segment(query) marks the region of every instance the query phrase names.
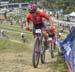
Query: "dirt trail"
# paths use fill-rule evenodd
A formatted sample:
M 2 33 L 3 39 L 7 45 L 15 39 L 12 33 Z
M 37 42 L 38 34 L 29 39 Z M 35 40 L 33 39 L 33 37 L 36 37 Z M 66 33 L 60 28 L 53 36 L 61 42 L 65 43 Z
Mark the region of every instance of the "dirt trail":
M 53 65 L 55 64 L 57 60 L 57 55 L 56 57 L 57 54 L 54 55 L 56 56 L 52 59 L 51 59 L 49 51 L 46 51 L 46 63 L 45 64 L 41 64 L 41 62 L 39 62 L 39 64 L 38 68 L 33 68 L 32 63 L 32 49 L 33 43 L 32 42 L 30 43 L 31 42 L 23 44 L 16 41 L 15 39 L 15 41 L 11 40 L 13 41 L 10 40 L 8 41 L 6 41 L 6 45 L 4 46 L 2 46 L 4 47 L 0 49 L 0 72 L 59 72 L 57 71 L 56 71 L 56 67 Z
M 38 68 L 33 68 L 32 63 L 32 56 L 30 51 L 30 53 L 28 52 L 23 52 L 21 53 L 0 53 L 0 72 L 55 72 L 53 69 L 53 64 L 55 61 L 55 57 L 54 59 L 50 59 L 50 57 L 48 56 L 50 56 L 48 52 L 47 51 L 46 58 L 46 63 L 44 64 L 39 63 L 39 64 Z

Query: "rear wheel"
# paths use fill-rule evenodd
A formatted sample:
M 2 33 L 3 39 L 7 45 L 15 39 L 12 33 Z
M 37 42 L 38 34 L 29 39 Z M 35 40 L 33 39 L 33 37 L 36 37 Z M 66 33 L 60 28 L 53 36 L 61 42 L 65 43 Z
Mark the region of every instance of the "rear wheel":
M 44 64 L 45 62 L 45 48 L 42 48 L 41 59 L 41 63 Z
M 35 38 L 34 44 L 33 48 L 34 46 L 33 50 L 32 61 L 34 69 L 35 67 L 36 69 L 39 63 L 40 52 L 39 48 L 40 50 L 39 46 L 40 48 L 39 39 L 37 38 Z

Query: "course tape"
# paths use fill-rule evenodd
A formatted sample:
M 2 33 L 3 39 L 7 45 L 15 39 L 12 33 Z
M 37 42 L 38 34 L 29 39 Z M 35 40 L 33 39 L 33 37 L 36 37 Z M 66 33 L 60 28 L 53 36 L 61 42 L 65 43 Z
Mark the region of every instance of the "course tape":
M 64 21 L 60 20 L 53 20 L 54 23 L 65 24 L 70 24 L 74 25 L 75 23 L 75 22 Z

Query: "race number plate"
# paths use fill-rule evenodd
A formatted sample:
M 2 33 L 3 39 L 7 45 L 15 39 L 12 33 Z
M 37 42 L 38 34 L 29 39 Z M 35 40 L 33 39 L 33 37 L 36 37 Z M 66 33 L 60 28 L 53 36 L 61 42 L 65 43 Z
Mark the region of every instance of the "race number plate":
M 53 40 L 51 39 L 53 38 L 48 38 L 49 41 Z
M 37 29 L 36 28 L 35 33 L 41 33 L 41 29 Z

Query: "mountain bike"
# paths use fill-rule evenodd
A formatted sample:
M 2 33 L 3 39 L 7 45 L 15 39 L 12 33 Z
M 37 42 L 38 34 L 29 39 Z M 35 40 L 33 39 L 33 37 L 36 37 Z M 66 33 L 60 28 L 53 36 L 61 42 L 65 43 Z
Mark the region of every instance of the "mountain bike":
M 44 37 L 42 33 L 41 29 L 35 29 L 36 36 L 34 40 L 33 51 L 32 59 L 33 67 L 36 68 L 37 68 L 37 65 L 38 67 L 40 56 L 41 58 L 41 63 L 44 63 L 45 61 L 45 53 L 44 42 L 43 41 Z
M 52 59 L 53 57 L 54 59 L 54 51 L 56 47 L 55 40 L 56 40 L 55 33 L 50 33 L 49 28 L 47 28 L 48 36 L 48 41 L 49 41 L 46 45 L 48 46 L 46 46 L 50 53 Z

